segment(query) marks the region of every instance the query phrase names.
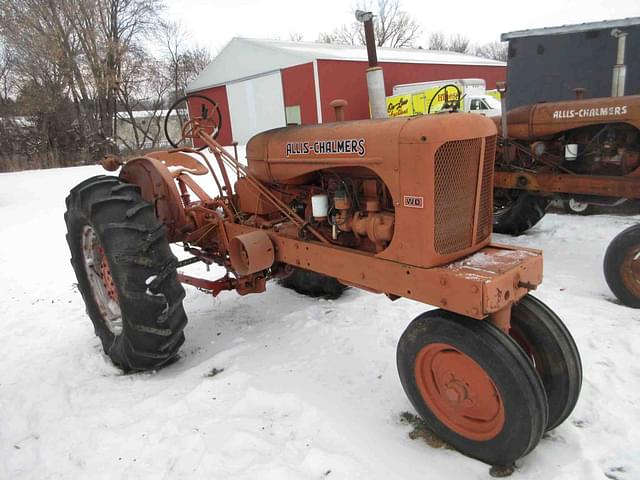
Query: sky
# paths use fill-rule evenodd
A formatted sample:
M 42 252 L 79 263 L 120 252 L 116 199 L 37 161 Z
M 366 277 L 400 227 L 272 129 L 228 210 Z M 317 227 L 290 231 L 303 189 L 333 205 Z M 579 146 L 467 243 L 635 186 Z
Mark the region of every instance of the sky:
M 299 33 L 308 41 L 315 41 L 319 33 L 330 31 L 343 24 L 352 22 L 354 18 L 352 11 L 357 2 L 348 0 L 324 0 L 317 2 L 298 0 L 168 0 L 166 15 L 182 22 L 190 33 L 190 43 L 203 46 L 216 53 L 234 36 L 288 40 L 291 33 Z M 425 46 L 430 32 L 441 31 L 447 34 L 460 33 L 468 37 L 476 44 L 498 41 L 501 33 L 520 30 L 640 16 L 640 0 L 572 0 L 498 1 L 456 0 L 449 2 L 440 2 L 425 0 L 401 0 L 403 9 L 423 24 L 423 33 L 419 44 Z

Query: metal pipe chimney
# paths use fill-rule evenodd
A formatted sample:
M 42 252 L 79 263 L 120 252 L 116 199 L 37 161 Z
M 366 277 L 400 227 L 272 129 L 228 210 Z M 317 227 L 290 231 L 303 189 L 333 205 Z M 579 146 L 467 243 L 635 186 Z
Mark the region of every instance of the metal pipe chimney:
M 613 68 L 612 83 L 612 91 L 611 96 L 613 97 L 625 95 L 626 66 L 625 63 L 625 54 L 626 38 L 628 33 L 616 28 L 611 31 L 611 35 L 618 40 L 617 48 L 616 63 Z
M 373 13 L 357 10 L 355 13 L 356 19 L 364 25 L 369 67 L 366 73 L 368 91 L 371 113 L 371 118 L 387 118 L 385 89 L 384 84 L 384 77 L 382 68 L 378 66 L 373 19 Z

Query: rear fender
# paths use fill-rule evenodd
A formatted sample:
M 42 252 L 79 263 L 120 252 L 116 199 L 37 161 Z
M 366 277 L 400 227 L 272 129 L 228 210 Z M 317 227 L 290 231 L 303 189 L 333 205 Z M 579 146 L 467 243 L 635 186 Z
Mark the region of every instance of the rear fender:
M 170 243 L 180 239 L 188 224 L 183 205 L 176 183 L 170 171 L 161 160 L 145 156 L 131 159 L 122 167 L 119 177 L 124 181 L 139 186 L 143 198 L 154 206 L 156 216 L 168 230 L 167 234 Z

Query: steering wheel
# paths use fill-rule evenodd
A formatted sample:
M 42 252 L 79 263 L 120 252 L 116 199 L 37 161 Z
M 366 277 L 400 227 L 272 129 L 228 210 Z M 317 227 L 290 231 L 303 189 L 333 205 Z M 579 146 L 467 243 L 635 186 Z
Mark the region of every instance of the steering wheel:
M 189 139 L 193 140 L 195 137 L 194 131 L 198 128 L 210 134 L 213 138 L 217 138 L 222 127 L 222 115 L 219 107 L 217 103 L 209 97 L 198 94 L 191 94 L 180 98 L 173 103 L 167 112 L 165 117 L 164 128 L 165 137 L 173 148 L 180 148 L 186 146 L 180 144 Z M 174 111 L 178 119 L 181 137 L 176 141 L 171 137 L 170 130 L 171 128 L 170 119 Z M 193 116 L 189 116 L 189 103 L 191 103 Z M 206 145 L 196 149 L 200 151 L 208 147 Z
M 455 112 L 460 108 L 461 96 L 461 92 L 458 86 L 454 84 L 446 84 L 438 89 L 432 98 L 430 102 L 428 107 L 427 114 L 431 114 L 431 110 L 434 101 L 443 90 L 444 92 L 445 100 L 443 105 L 440 111 L 446 110 L 450 109 Z M 453 99 L 449 104 L 449 96 L 448 91 L 450 87 L 456 90 L 456 99 Z

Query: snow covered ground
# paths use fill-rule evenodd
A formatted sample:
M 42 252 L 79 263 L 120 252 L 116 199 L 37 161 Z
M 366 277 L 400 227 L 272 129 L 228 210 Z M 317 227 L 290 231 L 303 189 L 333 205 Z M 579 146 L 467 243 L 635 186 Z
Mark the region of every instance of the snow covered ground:
M 421 441 L 408 439 L 410 427 L 399 422 L 401 412 L 413 411 L 402 390 L 395 368 L 395 344 L 408 322 L 428 307 L 404 299 L 392 303 L 384 297 L 351 289 L 337 301 L 309 299 L 271 283 L 266 294 L 241 297 L 227 291 L 215 299 L 188 287 L 185 305 L 190 320 L 180 361 L 157 373 L 122 375 L 104 356 L 84 308 L 68 258 L 63 219 L 64 199 L 70 187 L 87 177 L 103 172 L 97 166 L 0 174 L 0 353 L 0 479 L 200 478 L 215 479 L 457 479 L 488 478 L 488 466 L 450 450 L 431 448 Z M 565 423 L 545 437 L 534 452 L 519 462 L 514 479 L 640 479 L 640 312 L 618 305 L 603 280 L 601 264 L 605 246 L 624 227 L 640 221 L 640 217 L 595 216 L 579 217 L 549 214 L 533 231 L 517 239 L 497 236 L 496 240 L 545 249 L 545 281 L 535 294 L 560 314 L 574 335 L 584 363 L 584 386 L 577 408 Z M 216 276 L 195 266 L 186 271 Z M 211 377 L 213 368 L 225 370 Z

